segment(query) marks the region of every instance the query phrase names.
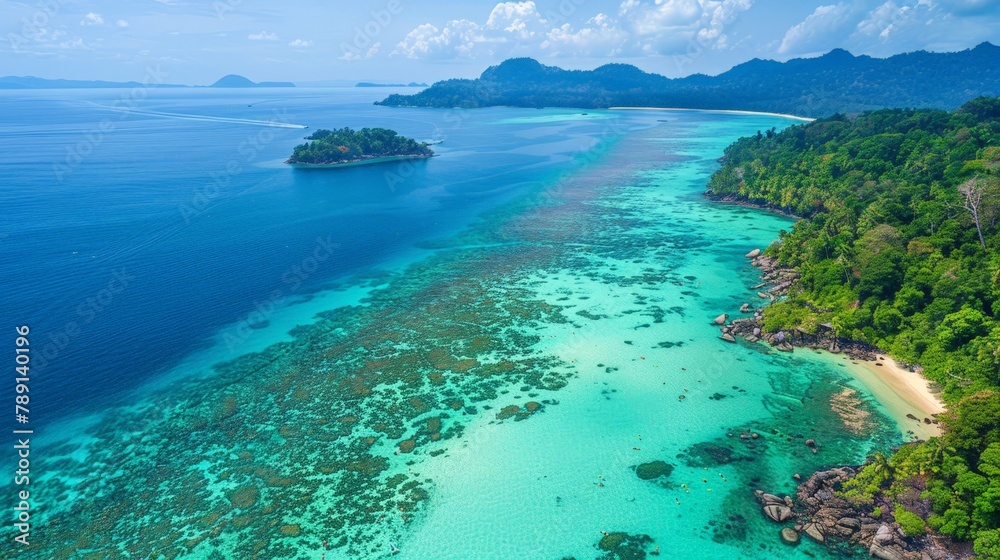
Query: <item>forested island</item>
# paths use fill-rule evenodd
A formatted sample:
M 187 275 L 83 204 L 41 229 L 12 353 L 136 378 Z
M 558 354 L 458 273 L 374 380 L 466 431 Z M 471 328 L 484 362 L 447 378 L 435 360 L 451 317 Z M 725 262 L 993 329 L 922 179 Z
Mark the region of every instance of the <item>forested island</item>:
M 346 128 L 332 130 L 320 129 L 306 138 L 307 142 L 296 146 L 291 156 L 285 163 L 308 165 L 342 165 L 358 163 L 375 163 L 392 159 L 429 157 L 434 154 L 427 144 L 399 135 L 395 131 L 383 128 L 364 128 L 357 131 Z
M 709 196 L 787 211 L 802 218 L 765 252 L 802 275 L 792 285 L 786 298 L 764 309 L 763 330 L 814 333 L 831 328 L 836 336 L 877 345 L 902 362 L 922 365 L 925 375 L 942 389 L 949 411 L 940 417 L 944 435 L 925 442 L 907 445 L 890 457 L 878 456 L 841 486 L 840 496 L 873 518 L 894 521 L 913 542 L 930 531 L 973 543 L 978 558 L 1000 558 L 1000 98 L 977 98 L 951 113 L 938 110 L 882 110 L 851 117 L 837 115 L 779 132 L 766 131 L 738 141 L 725 150 L 722 168 L 711 177 Z
M 839 48 L 817 58 L 792 59 L 786 62 L 753 59 L 717 76 L 696 74 L 674 80 L 627 64 L 610 63 L 589 71 L 564 69 L 543 65 L 530 58 L 511 59 L 485 70 L 478 79 L 455 79 L 438 82 L 427 89 L 411 95 L 393 94 L 376 104 L 401 107 L 473 108 L 495 106 L 596 108 L 621 107 L 658 107 L 744 110 L 783 113 L 812 117 L 828 116 L 838 112 L 854 112 L 898 106 L 953 109 L 975 97 L 1000 95 L 1000 74 L 983 70 L 1000 66 L 1000 47 L 984 42 L 975 48 L 953 53 L 910 52 L 883 59 L 854 55 Z

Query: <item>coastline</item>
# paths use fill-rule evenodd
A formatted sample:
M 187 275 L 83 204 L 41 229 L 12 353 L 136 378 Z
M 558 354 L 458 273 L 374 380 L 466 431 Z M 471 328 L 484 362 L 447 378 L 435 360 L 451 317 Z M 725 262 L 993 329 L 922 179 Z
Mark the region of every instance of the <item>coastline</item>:
M 904 432 L 912 431 L 915 437 L 923 440 L 941 435 L 941 428 L 934 420 L 934 416 L 946 411 L 945 405 L 931 389 L 931 382 L 918 371 L 912 371 L 902 366 L 887 354 L 879 353 L 876 360 L 850 360 L 845 366 L 855 379 L 864 384 L 897 421 Z
M 805 117 L 796 115 L 770 112 L 763 112 L 742 110 L 708 109 L 669 107 L 609 107 L 608 110 L 643 110 L 700 112 L 726 114 L 747 115 L 772 116 L 786 118 L 797 120 L 804 122 L 811 122 L 816 120 L 815 118 Z
M 315 164 L 291 162 L 285 159 L 285 163 L 295 168 L 308 169 L 325 169 L 342 168 L 393 162 L 414 159 L 426 159 L 434 156 L 432 155 L 402 155 L 398 156 L 388 156 L 362 159 L 345 162 L 324 164 Z
M 925 440 L 942 434 L 934 416 L 946 411 L 946 407 L 931 388 L 929 380 L 922 375 L 920 368 L 900 365 L 885 352 L 862 342 L 836 336 L 829 325 L 814 334 L 799 330 L 764 332 L 762 315 L 765 306 L 754 308 L 748 302 L 740 309 L 741 313 L 754 313 L 751 317 L 737 318 L 727 323 L 728 315 L 722 316 L 717 321 L 722 331 L 721 338 L 729 342 L 741 338 L 751 343 L 763 342 L 780 351 L 793 352 L 795 347 L 812 349 L 831 365 L 846 367 L 852 378 L 865 387 L 885 409 L 908 440 Z M 779 266 L 774 258 L 762 254 L 758 248 L 746 255 L 752 266 L 760 270 L 762 283 L 752 288 L 762 290 L 757 296 L 767 298 L 769 302 L 785 296 L 799 275 L 792 269 Z

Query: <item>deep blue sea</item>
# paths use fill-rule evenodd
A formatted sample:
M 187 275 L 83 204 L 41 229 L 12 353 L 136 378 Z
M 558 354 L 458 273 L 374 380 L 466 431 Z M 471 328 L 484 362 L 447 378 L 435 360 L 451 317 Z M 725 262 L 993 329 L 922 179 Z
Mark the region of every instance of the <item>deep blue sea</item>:
M 16 325 L 30 326 L 33 536 L 36 547 L 24 556 L 3 533 L 0 558 L 381 558 L 397 547 L 405 558 L 590 558 L 607 553 L 637 559 L 660 548 L 689 558 L 800 558 L 827 553 L 814 543 L 786 549 L 760 514 L 749 490 L 791 491 L 793 473 L 854 461 L 903 439 L 896 421 L 835 358 L 720 342 L 712 318 L 753 301 L 758 276 L 742 255 L 770 243 L 790 220 L 763 212 L 712 203 L 701 195 L 723 149 L 738 137 L 797 122 L 780 116 L 651 110 L 485 109 L 473 110 L 395 109 L 372 105 L 391 90 L 366 88 L 154 89 L 131 100 L 129 90 L 0 91 L 0 262 L 2 327 L 12 357 Z M 433 144 L 434 159 L 338 169 L 295 169 L 282 162 L 313 129 L 383 127 Z M 861 426 L 837 415 L 846 405 L 865 412 Z M 640 464 L 663 469 L 652 481 L 637 477 Z M 0 468 L 13 472 L 15 455 L 5 453 Z M 815 455 L 800 442 L 807 437 L 822 443 Z M 21 427 L 10 414 L 0 424 L 6 430 Z M 0 501 L 18 489 L 4 481 Z
M 246 319 L 259 307 L 267 308 L 273 291 L 281 290 L 287 300 L 304 297 L 346 276 L 395 259 L 406 259 L 420 243 L 457 230 L 481 213 L 537 186 L 547 177 L 571 166 L 570 158 L 603 137 L 620 135 L 601 118 L 534 128 L 527 139 L 514 125 L 495 122 L 532 111 L 400 111 L 371 105 L 388 93 L 379 89 L 296 89 L 251 90 L 159 89 L 132 107 L 129 90 L 0 91 L 4 117 L 0 132 L 0 203 L 4 209 L 0 266 L 5 324 L 28 324 L 34 332 L 36 419 L 41 424 L 69 411 L 99 410 L 205 344 L 224 326 Z M 342 127 L 387 127 L 420 140 L 446 140 L 435 148 L 442 158 L 410 164 L 355 168 L 336 171 L 296 170 L 281 163 L 312 129 Z M 313 272 L 296 271 L 321 242 L 336 246 Z M 227 122 L 231 118 L 309 125 L 310 131 Z M 620 122 L 620 127 L 648 126 L 649 118 Z M 205 120 L 148 114 L 153 112 L 210 117 Z

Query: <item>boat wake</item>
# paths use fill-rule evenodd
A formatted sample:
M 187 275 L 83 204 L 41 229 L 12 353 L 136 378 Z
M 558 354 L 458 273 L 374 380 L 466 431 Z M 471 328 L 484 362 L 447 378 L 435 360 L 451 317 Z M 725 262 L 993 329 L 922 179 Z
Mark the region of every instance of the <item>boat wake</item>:
M 132 109 L 128 108 L 103 105 L 92 103 L 98 107 L 114 111 L 140 115 L 176 119 L 226 123 L 283 128 L 300 129 L 308 129 L 307 125 L 296 124 L 273 120 L 262 120 L 248 119 L 191 114 L 174 113 Z

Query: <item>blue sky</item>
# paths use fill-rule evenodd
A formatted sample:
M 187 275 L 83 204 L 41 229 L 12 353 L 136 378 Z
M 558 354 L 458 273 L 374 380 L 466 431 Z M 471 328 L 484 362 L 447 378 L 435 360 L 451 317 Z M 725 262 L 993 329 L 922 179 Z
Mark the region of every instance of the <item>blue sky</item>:
M 30 75 L 79 79 L 142 80 L 148 66 L 157 66 L 170 83 L 207 84 L 227 73 L 238 73 L 255 80 L 323 81 L 353 80 L 433 81 L 450 77 L 475 77 L 486 67 L 512 56 L 532 56 L 545 63 L 571 68 L 591 68 L 614 60 L 673 77 L 699 72 L 716 74 L 753 57 L 783 60 L 819 54 L 839 46 L 857 54 L 883 56 L 920 49 L 936 51 L 962 50 L 987 40 L 1000 45 L 1000 0 L 853 0 L 829 1 L 747 0 L 540 0 L 519 2 L 398 0 L 294 1 L 287 7 L 261 0 L 30 0 L 26 2 L 0 0 L 0 75 Z

